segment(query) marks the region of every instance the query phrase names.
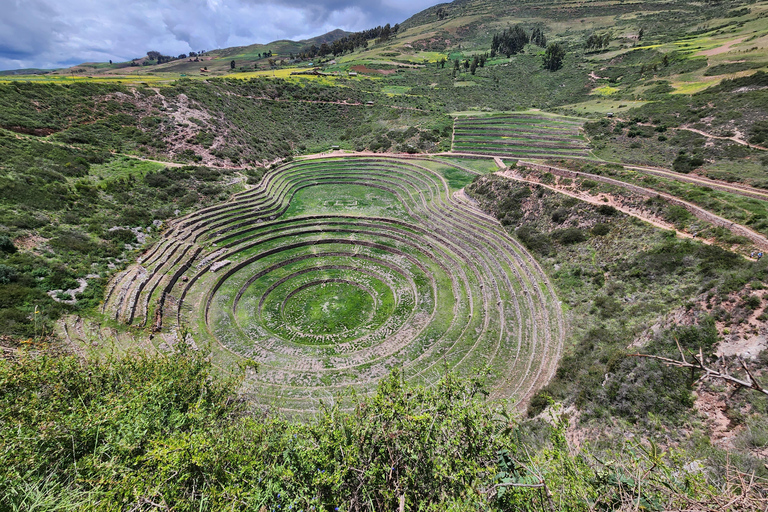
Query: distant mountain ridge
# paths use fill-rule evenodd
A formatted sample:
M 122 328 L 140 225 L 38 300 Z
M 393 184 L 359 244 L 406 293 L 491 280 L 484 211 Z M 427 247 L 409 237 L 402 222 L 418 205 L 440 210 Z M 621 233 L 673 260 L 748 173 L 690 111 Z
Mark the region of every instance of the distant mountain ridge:
M 231 59 L 251 64 L 262 57 L 266 52 L 270 51 L 274 54 L 285 55 L 292 53 L 297 53 L 313 45 L 319 46 L 325 43 L 329 44 L 352 33 L 339 29 L 335 29 L 329 32 L 312 38 L 295 41 L 291 40 L 278 40 L 263 44 L 259 43 L 243 46 L 238 46 L 212 50 L 205 52 L 205 58 L 198 60 L 206 66 L 211 66 L 211 60 L 220 60 L 219 64 L 222 69 L 228 67 Z M 124 71 L 132 62 L 140 62 L 147 59 L 145 55 L 122 63 L 85 62 L 71 67 L 52 70 L 40 70 L 36 69 L 0 71 L 0 75 L 41 74 L 56 71 L 64 73 L 71 72 L 82 72 L 86 71 L 90 74 L 110 73 L 119 69 Z M 163 71 L 189 71 L 196 66 L 184 65 L 189 63 L 187 59 L 176 60 L 152 66 L 152 70 Z

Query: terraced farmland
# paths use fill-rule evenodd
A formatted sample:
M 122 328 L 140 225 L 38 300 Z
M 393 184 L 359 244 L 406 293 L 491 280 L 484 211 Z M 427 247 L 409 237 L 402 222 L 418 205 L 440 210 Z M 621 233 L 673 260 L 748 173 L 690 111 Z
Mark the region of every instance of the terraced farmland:
M 579 132 L 583 123 L 578 118 L 543 116 L 527 113 L 474 117 L 460 117 L 455 122 L 453 152 L 516 158 L 547 156 L 582 157 L 588 156 L 589 148 L 587 141 Z
M 111 282 L 103 310 L 118 320 L 140 326 L 152 324 L 166 332 L 184 326 L 190 329 L 199 348 L 210 342 L 216 364 L 223 370 L 247 358 L 258 361 L 258 372 L 248 373 L 243 392 L 260 401 L 273 401 L 286 410 L 304 411 L 318 408 L 320 399 L 352 404 L 353 394 L 371 393 L 379 379 L 399 367 L 407 380 L 431 384 L 449 369 L 467 376 L 489 371 L 495 395 L 525 398 L 550 379 L 560 354 L 564 329 L 560 306 L 543 272 L 525 250 L 505 233 L 496 220 L 483 214 L 451 187 L 438 167 L 455 177 L 458 168 L 415 160 L 351 158 L 310 160 L 281 167 L 267 174 L 259 187 L 240 194 L 231 201 L 177 220 L 162 240 L 137 263 Z

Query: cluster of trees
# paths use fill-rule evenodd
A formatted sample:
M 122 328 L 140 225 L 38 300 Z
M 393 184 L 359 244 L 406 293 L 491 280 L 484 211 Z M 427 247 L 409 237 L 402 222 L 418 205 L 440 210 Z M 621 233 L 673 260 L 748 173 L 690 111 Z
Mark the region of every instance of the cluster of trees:
M 531 43 L 535 44 L 540 47 L 545 48 L 547 45 L 547 41 L 546 37 L 540 27 L 535 27 L 532 31 L 530 41 L 531 39 Z
M 608 47 L 612 38 L 612 34 L 609 32 L 604 33 L 606 34 L 598 35 L 597 33 L 593 33 L 586 39 L 585 46 L 586 50 L 599 50 Z
M 507 57 L 519 53 L 530 40 L 530 38 L 521 25 L 516 25 L 510 29 L 506 29 L 500 34 L 494 35 L 491 47 L 491 56 L 494 56 L 498 53 L 504 54 Z
M 547 47 L 543 57 L 543 64 L 544 68 L 550 71 L 555 71 L 561 68 L 565 54 L 565 48 L 559 43 L 550 43 Z
M 495 57 L 498 52 L 509 57 L 520 52 L 529 42 L 541 47 L 545 47 L 547 43 L 546 37 L 540 27 L 533 28 L 530 37 L 521 25 L 516 25 L 508 29 L 504 30 L 501 34 L 494 35 L 491 47 L 491 57 Z
M 331 43 L 322 43 L 319 48 L 314 44 L 310 47 L 303 50 L 299 53 L 298 57 L 303 60 L 311 59 L 317 56 L 324 57 L 330 54 L 336 56 L 353 51 L 358 48 L 367 48 L 369 40 L 373 39 L 378 43 L 385 42 L 399 31 L 399 23 L 392 26 L 386 25 L 354 33 L 343 37 Z
M 474 75 L 478 67 L 484 67 L 485 64 L 488 57 L 485 53 L 482 55 L 475 55 L 472 60 L 466 59 L 462 62 L 458 59 L 454 59 L 454 77 L 456 72 L 461 70 L 463 65 L 464 70 L 469 70 L 472 75 Z M 440 64 L 444 67 L 445 59 Z
M 183 53 L 177 56 L 172 56 L 164 55 L 157 51 L 147 51 L 147 59 L 141 65 L 147 66 L 153 63 L 149 61 L 154 61 L 155 64 L 160 64 L 178 60 L 200 56 L 204 55 L 204 51 L 197 52 L 191 51 L 188 55 Z M 138 60 L 132 60 L 129 66 L 139 66 Z

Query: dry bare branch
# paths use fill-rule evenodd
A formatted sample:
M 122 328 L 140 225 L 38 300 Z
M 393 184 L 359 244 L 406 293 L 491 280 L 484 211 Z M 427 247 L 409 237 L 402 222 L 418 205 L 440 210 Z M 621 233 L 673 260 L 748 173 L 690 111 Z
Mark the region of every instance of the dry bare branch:
M 768 391 L 756 380 L 742 359 L 738 358 L 740 363 L 747 375 L 748 380 L 740 379 L 729 374 L 724 369 L 718 370 L 709 367 L 705 364 L 702 350 L 700 349 L 698 355 L 692 355 L 693 362 L 688 362 L 678 341 L 675 339 L 681 358 L 681 360 L 646 354 L 629 354 L 633 357 L 640 357 L 652 359 L 660 361 L 668 366 L 698 370 L 704 372 L 699 380 L 710 378 L 720 379 L 741 388 L 746 388 L 751 389 L 763 394 L 768 395 Z

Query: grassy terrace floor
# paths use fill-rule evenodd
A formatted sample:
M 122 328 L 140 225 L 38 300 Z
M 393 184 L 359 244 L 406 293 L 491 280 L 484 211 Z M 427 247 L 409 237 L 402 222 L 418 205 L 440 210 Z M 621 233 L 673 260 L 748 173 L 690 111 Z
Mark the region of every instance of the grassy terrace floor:
M 561 349 L 564 327 L 559 304 L 543 272 L 525 250 L 505 233 L 499 224 L 453 193 L 472 179 L 473 175 L 446 162 L 373 158 L 317 159 L 284 166 L 268 174 L 258 188 L 240 194 L 230 201 L 180 219 L 142 260 L 112 280 L 103 311 L 115 320 L 139 326 L 154 324 L 166 332 L 189 327 L 197 344 L 212 344 L 215 364 L 224 370 L 249 358 L 260 365 L 245 381 L 245 393 L 295 412 L 317 409 L 320 400 L 351 400 L 350 388 L 361 394 L 371 394 L 377 382 L 395 368 L 401 368 L 409 382 L 433 383 L 448 369 L 467 376 L 490 371 L 496 396 L 526 398 L 552 375 Z
M 458 117 L 455 123 L 452 150 L 456 152 L 483 155 L 493 155 L 503 157 L 526 157 L 543 156 L 584 157 L 589 155 L 589 144 L 580 132 L 583 122 L 579 119 L 526 112 L 483 116 Z

